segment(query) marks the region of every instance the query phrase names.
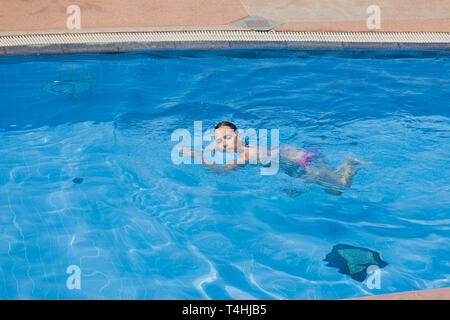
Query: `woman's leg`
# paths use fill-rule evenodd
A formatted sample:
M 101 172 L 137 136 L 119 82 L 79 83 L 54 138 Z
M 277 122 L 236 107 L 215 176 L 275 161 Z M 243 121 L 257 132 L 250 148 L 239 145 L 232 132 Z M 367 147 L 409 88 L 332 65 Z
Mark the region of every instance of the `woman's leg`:
M 359 171 L 359 168 L 354 168 L 359 164 L 369 164 L 372 162 L 364 162 L 351 157 L 339 166 L 336 170 L 326 163 L 321 159 L 315 159 L 309 164 L 304 167 L 305 170 L 308 175 L 307 179 L 311 182 L 319 184 L 326 187 L 334 187 L 338 186 L 347 187 L 351 186 L 353 180 L 353 176 Z M 307 155 L 307 151 L 303 149 L 291 146 L 284 146 L 280 148 L 280 155 L 284 161 L 293 164 L 297 166 L 301 163 L 303 158 Z M 286 166 L 292 170 L 288 170 L 293 176 L 292 171 L 299 172 L 298 169 L 291 166 Z M 326 183 L 334 184 L 334 186 L 327 185 Z
M 355 165 L 369 163 L 367 162 L 363 162 L 355 158 L 349 158 L 335 170 L 330 166 L 322 161 L 317 161 L 317 166 L 313 165 L 309 165 L 305 168 L 307 173 L 314 178 L 321 182 L 325 182 L 330 183 L 336 185 L 347 187 L 351 186 L 353 180 L 353 176 L 359 171 L 359 167 L 355 169 Z M 317 183 L 319 181 L 312 181 Z M 322 185 L 324 184 L 318 183 Z

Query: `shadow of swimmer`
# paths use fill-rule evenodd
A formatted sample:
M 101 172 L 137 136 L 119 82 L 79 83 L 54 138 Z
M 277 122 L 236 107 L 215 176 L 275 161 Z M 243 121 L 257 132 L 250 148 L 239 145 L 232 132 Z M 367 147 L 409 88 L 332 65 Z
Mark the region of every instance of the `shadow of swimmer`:
M 67 268 L 66 273 L 71 275 L 66 279 L 66 285 L 67 289 L 72 290 L 77 289 L 77 290 L 81 289 L 81 270 L 79 266 L 75 265 L 71 265 Z

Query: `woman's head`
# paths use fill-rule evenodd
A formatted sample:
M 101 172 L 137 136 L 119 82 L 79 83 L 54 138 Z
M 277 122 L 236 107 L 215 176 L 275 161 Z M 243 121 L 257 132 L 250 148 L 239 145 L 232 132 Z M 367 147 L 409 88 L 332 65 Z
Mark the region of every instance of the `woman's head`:
M 218 124 L 215 128 L 214 134 L 216 143 L 216 148 L 222 150 L 226 152 L 236 152 L 240 149 L 242 145 L 237 127 L 232 123 L 227 121 L 223 121 Z

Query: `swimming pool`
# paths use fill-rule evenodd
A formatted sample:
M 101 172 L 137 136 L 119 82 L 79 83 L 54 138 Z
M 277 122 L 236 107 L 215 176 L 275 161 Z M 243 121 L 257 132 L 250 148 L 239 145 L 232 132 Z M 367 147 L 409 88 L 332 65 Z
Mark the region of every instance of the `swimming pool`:
M 337 299 L 450 286 L 449 242 L 450 228 L 449 160 L 450 156 L 450 53 L 437 51 L 313 51 L 257 50 L 192 51 L 188 50 L 108 54 L 0 57 L 0 299 Z M 351 187 L 340 195 L 326 193 L 322 187 L 281 171 L 274 175 L 261 176 L 259 167 L 251 165 L 225 173 L 212 172 L 199 165 L 175 165 L 171 160 L 173 130 L 184 128 L 193 132 L 194 121 L 202 121 L 204 131 L 225 119 L 243 128 L 280 129 L 280 143 L 318 149 L 334 167 L 351 155 L 375 164 L 361 167 Z M 338 243 L 379 251 L 388 265 L 381 269 L 381 286 L 373 289 L 327 266 L 324 259 Z M 81 274 L 80 289 L 69 288 L 67 271 L 70 266 L 77 266 Z

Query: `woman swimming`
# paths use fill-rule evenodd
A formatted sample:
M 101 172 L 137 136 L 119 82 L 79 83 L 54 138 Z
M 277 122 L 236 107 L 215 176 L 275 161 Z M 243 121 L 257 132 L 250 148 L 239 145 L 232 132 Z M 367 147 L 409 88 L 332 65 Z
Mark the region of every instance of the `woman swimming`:
M 241 165 L 243 165 L 251 159 L 259 159 L 262 152 L 270 153 L 270 149 L 259 146 L 251 145 L 244 142 L 243 141 L 236 126 L 230 122 L 224 121 L 216 125 L 214 132 L 214 142 L 202 150 L 204 152 L 214 150 L 221 151 L 227 153 L 236 153 L 238 156 L 236 160 L 231 163 L 224 164 L 223 166 L 218 166 L 203 160 L 202 154 L 195 150 L 188 148 L 181 148 L 177 150 L 185 156 L 190 156 L 198 159 L 202 161 L 202 163 L 209 167 L 216 169 L 229 170 L 233 169 Z
M 307 174 L 307 182 L 313 182 L 328 187 L 334 187 L 326 184 L 331 184 L 337 186 L 349 187 L 352 183 L 353 177 L 360 169 L 354 167 L 359 164 L 365 164 L 369 162 L 363 162 L 355 158 L 349 158 L 335 170 L 323 161 L 317 153 L 292 146 L 285 146 L 278 148 L 268 148 L 260 146 L 252 145 L 243 142 L 236 126 L 232 122 L 224 121 L 216 125 L 214 132 L 214 142 L 202 150 L 205 151 L 218 150 L 227 153 L 237 153 L 237 159 L 230 164 L 226 164 L 221 167 L 204 161 L 202 155 L 195 150 L 188 148 L 181 148 L 177 150 L 185 156 L 190 156 L 202 160 L 202 163 L 215 169 L 230 170 L 246 163 L 251 159 L 260 159 L 268 154 L 275 152 L 279 153 L 280 162 L 284 163 L 287 167 L 292 168 L 297 172 L 302 172 Z

